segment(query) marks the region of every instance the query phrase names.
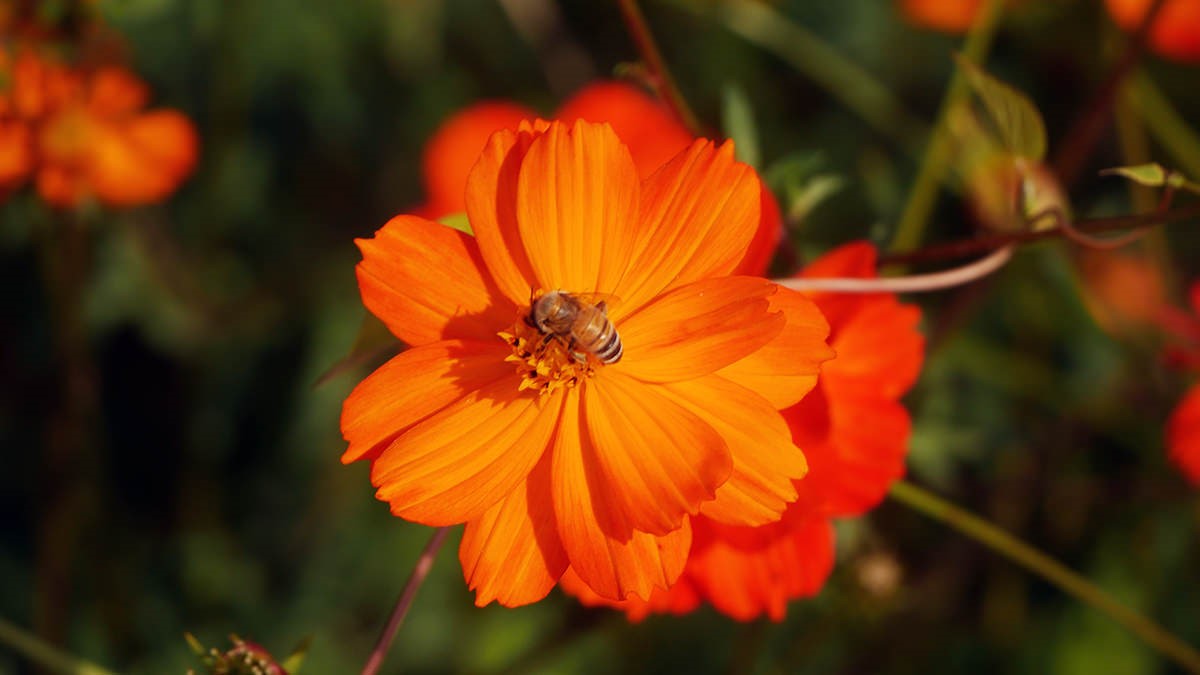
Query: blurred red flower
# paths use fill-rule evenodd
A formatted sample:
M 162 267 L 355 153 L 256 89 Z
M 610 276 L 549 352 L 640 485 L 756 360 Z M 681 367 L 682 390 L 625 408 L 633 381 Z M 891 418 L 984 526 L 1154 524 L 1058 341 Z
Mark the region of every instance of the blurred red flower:
M 1168 457 L 1194 486 L 1200 487 L 1200 384 L 1196 384 L 1184 397 L 1169 417 L 1166 430 Z M 1191 314 L 1172 308 L 1163 309 L 1161 321 L 1164 326 L 1180 343 L 1172 346 L 1168 352 L 1169 364 L 1200 373 L 1200 281 L 1196 281 L 1190 289 Z
M 1200 62 L 1200 0 L 1166 0 L 1149 34 L 1149 45 L 1157 54 L 1179 61 Z M 1133 30 L 1138 28 L 1153 0 L 1106 0 L 1107 8 L 1117 24 L 1126 30 Z

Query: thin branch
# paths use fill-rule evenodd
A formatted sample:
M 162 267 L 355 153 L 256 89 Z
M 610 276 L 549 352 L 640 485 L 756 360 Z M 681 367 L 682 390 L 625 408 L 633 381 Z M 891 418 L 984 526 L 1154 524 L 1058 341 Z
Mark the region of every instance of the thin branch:
M 62 652 L 48 643 L 4 619 L 0 617 L 0 642 L 7 645 L 33 663 L 48 671 L 61 675 L 115 675 L 110 671 L 97 665 Z
M 700 136 L 704 135 L 703 130 L 697 118 L 688 105 L 662 57 L 652 33 L 636 0 L 619 0 L 619 6 L 628 30 L 651 77 L 652 83 L 660 97 L 667 103 L 680 122 L 694 134 Z
M 419 557 L 395 605 L 387 623 L 381 633 L 362 671 L 362 675 L 376 675 L 380 668 L 395 636 L 413 602 L 418 591 L 431 569 L 437 554 L 449 533 L 449 527 L 441 527 L 436 530 Z
M 1149 618 L 1121 603 L 1099 587 L 1053 558 L 977 516 L 907 481 L 899 481 L 891 487 L 890 497 L 912 509 L 944 524 L 1001 555 L 1120 624 L 1160 653 L 1189 672 L 1200 673 L 1200 652 Z
M 1064 231 L 1058 227 L 1045 230 L 986 236 L 942 244 L 936 244 L 908 253 L 885 256 L 880 259 L 880 265 L 908 264 L 955 259 L 972 256 L 1013 244 L 1022 244 L 1063 237 Z M 1168 212 L 1155 212 L 1137 215 L 1083 220 L 1073 223 L 1075 230 L 1092 234 L 1152 227 L 1162 224 L 1181 222 L 1200 218 L 1200 203 Z
M 1111 110 L 1126 78 L 1132 73 L 1144 54 L 1150 29 L 1165 4 L 1165 0 L 1154 0 L 1128 43 L 1124 52 L 1096 93 L 1085 107 L 1080 119 L 1072 126 L 1072 130 L 1060 145 L 1060 149 L 1055 158 L 1054 168 L 1062 183 L 1068 186 L 1075 182 L 1097 142 L 1109 124 Z
M 847 293 L 878 293 L 883 292 L 900 293 L 929 292 L 962 286 L 987 276 L 1002 268 L 1011 259 L 1015 246 L 1010 245 L 994 251 L 978 261 L 953 269 L 935 273 L 911 275 L 896 277 L 862 278 L 799 278 L 775 279 L 776 283 L 796 291 L 817 291 Z

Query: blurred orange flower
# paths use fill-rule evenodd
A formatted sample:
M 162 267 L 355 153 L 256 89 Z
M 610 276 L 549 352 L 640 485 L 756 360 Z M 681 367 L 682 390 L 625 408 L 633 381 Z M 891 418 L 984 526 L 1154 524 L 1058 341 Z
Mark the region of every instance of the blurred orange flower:
M 907 20 L 918 26 L 949 33 L 961 33 L 969 29 L 982 5 L 982 0 L 900 0 L 900 10 Z
M 1079 267 L 1085 287 L 1084 300 L 1089 311 L 1099 326 L 1108 332 L 1117 335 L 1129 334 L 1153 326 L 1168 306 L 1166 280 L 1161 269 L 1147 254 L 1139 252 L 1091 251 L 1084 250 L 1078 256 Z
M 562 105 L 554 119 L 569 122 L 581 119 L 595 123 L 608 123 L 629 150 L 639 175 L 646 178 L 668 160 L 689 146 L 694 138 L 664 105 L 631 85 L 612 81 L 602 81 L 587 85 Z M 415 210 L 415 214 L 433 219 L 465 211 L 464 197 L 467 176 L 492 132 L 502 129 L 514 130 L 521 121 L 537 117 L 535 112 L 509 101 L 485 101 L 465 108 L 444 121 L 426 144 L 423 154 L 423 174 L 427 197 L 426 203 Z M 760 193 L 760 223 L 737 269 L 738 273 L 759 275 L 764 273 L 783 235 L 782 215 L 774 197 L 764 185 Z
M 838 356 L 823 365 L 816 389 L 797 404 L 783 411 L 796 445 L 803 448 L 809 461 L 809 475 L 796 482 L 797 501 L 789 505 L 781 521 L 758 527 L 732 526 L 701 517 L 693 520 L 693 545 L 681 580 L 668 591 L 658 591 L 646 602 L 633 599 L 618 604 L 592 594 L 575 577 L 563 576 L 562 588 L 588 605 L 606 605 L 623 609 L 633 621 L 653 612 L 686 613 L 706 599 L 718 610 L 738 620 L 749 620 L 764 614 L 777 621 L 784 619 L 787 601 L 815 595 L 826 581 L 834 562 L 833 532 L 830 517 L 858 515 L 878 504 L 893 481 L 902 476 L 910 429 L 909 415 L 897 400 L 914 384 L 923 360 L 924 337 L 917 331 L 919 309 L 899 303 L 893 294 L 862 295 L 822 293 L 811 296 L 830 322 L 830 342 Z M 853 243 L 830 252 L 803 270 L 806 277 L 875 277 L 876 251 L 869 243 Z
M 1181 61 L 1200 62 L 1200 0 L 1166 0 L 1150 31 L 1149 38 L 1150 47 L 1161 56 Z M 1147 11 L 1152 4 L 1152 0 L 1106 0 L 1106 5 L 1115 22 L 1126 30 L 1134 30 L 1139 26 Z
M 17 52 L 0 51 L 0 80 L 8 83 L 0 93 L 0 191 L 10 192 L 32 178 L 41 197 L 55 207 L 72 208 L 91 197 L 108 206 L 125 207 L 157 202 L 168 197 L 191 172 L 195 164 L 198 144 L 193 126 L 185 116 L 174 110 L 143 111 L 148 95 L 145 85 L 128 71 L 111 66 L 89 71 L 77 70 L 23 48 Z
M 1171 414 L 1167 424 L 1166 437 L 1169 458 L 1193 485 L 1200 488 L 1200 385 L 1196 385 L 1187 393 L 1182 401 Z M 1192 285 L 1190 291 L 1191 315 L 1172 308 L 1165 308 L 1161 315 L 1161 323 L 1181 344 L 1173 345 L 1168 354 L 1171 364 L 1186 369 L 1200 372 L 1200 280 Z
M 467 523 L 460 551 L 464 572 L 480 606 L 494 600 L 511 607 L 541 599 L 568 568 L 600 597 L 620 600 L 671 585 L 682 571 L 692 541 L 690 518 L 699 513 L 728 524 L 759 525 L 779 519 L 807 467 L 778 410 L 796 404 L 814 385 L 819 364 L 833 355 L 824 341 L 829 327 L 812 301 L 761 278 L 732 276 L 759 224 L 760 184 L 752 169 L 733 160 L 733 147 L 699 140 L 642 179 L 629 150 L 608 125 L 538 121 L 493 134 L 467 179 L 465 207 L 475 238 L 417 216 L 398 216 L 360 245 L 364 258 L 357 271 L 364 304 L 411 348 L 381 367 L 352 391 L 343 408 L 342 431 L 350 445 L 342 461 L 370 460 L 378 496 L 400 517 L 433 526 Z M 602 294 L 624 350 L 621 360 L 607 362 L 531 325 L 532 302 L 553 290 Z

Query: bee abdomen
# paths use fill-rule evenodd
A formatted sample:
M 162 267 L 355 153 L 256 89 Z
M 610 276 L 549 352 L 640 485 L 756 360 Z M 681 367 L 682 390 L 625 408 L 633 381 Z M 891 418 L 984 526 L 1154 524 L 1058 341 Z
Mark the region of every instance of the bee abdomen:
M 618 362 L 621 358 L 623 354 L 623 347 L 619 335 L 610 322 L 605 327 L 598 339 L 593 353 L 597 359 L 606 364 L 610 364 Z

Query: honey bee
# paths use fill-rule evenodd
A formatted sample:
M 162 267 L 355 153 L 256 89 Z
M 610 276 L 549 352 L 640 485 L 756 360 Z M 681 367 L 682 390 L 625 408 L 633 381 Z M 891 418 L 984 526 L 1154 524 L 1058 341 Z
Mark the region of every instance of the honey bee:
M 531 309 L 526 321 L 548 338 L 556 338 L 564 342 L 574 358 L 581 362 L 586 361 L 586 355 L 591 354 L 604 364 L 614 364 L 622 358 L 623 347 L 617 331 L 607 316 L 605 300 L 594 304 L 584 298 L 561 290 L 554 290 L 546 293 L 531 302 Z

